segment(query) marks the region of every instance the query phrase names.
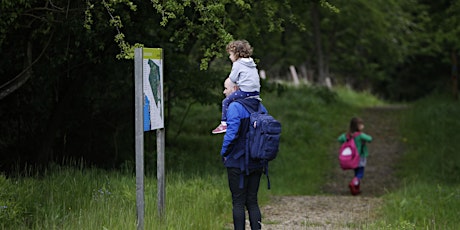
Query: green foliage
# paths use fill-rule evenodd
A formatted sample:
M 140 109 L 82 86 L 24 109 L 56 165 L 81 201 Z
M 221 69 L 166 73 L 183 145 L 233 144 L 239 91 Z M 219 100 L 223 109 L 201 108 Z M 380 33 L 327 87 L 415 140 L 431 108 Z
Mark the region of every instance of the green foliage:
M 25 208 L 23 207 L 23 203 L 18 196 L 14 196 L 15 192 L 14 188 L 14 184 L 3 175 L 0 175 L 0 227 L 5 228 L 12 226 L 17 226 L 22 224 L 22 220 L 25 215 Z
M 289 65 L 302 66 L 310 72 L 316 73 L 318 55 L 311 23 L 312 4 L 319 4 L 324 56 L 333 81 L 337 85 L 347 82 L 359 88 L 368 89 L 395 100 L 412 100 L 440 85 L 444 76 L 450 76 L 449 56 L 443 53 L 457 47 L 458 28 L 454 28 L 458 19 L 458 3 L 446 0 L 435 2 L 409 0 L 399 1 L 318 1 L 284 0 L 254 1 L 232 0 L 207 1 L 203 0 L 132 1 L 128 0 L 82 1 L 9 1 L 1 1 L 0 28 L 0 92 L 8 92 L 4 83 L 19 78 L 25 69 L 30 70 L 30 78 L 16 91 L 4 99 L 0 105 L 0 152 L 2 159 L 1 168 L 7 168 L 19 159 L 34 162 L 84 157 L 87 161 L 103 167 L 116 167 L 132 159 L 132 80 L 132 61 L 133 47 L 162 47 L 165 52 L 165 90 L 167 123 L 183 124 L 189 110 L 200 104 L 207 106 L 220 103 L 222 82 L 229 71 L 230 63 L 225 56 L 225 44 L 235 38 L 246 38 L 255 48 L 254 56 L 260 69 L 266 69 L 268 80 L 263 82 L 262 92 L 267 94 L 271 86 L 280 96 L 288 89 L 279 86 L 271 80 L 285 77 Z M 337 103 L 335 94 L 313 87 L 309 93 L 319 96 L 317 100 L 329 105 Z M 181 136 L 178 128 L 168 134 L 171 139 Z M 213 113 L 219 114 L 217 105 Z M 33 60 L 35 65 L 27 66 Z M 216 68 L 210 67 L 220 62 Z M 52 46 L 46 46 L 49 40 Z
M 226 29 L 225 24 L 227 15 L 225 9 L 226 5 L 231 3 L 231 1 L 222 1 L 212 2 L 200 0 L 180 2 L 175 0 L 161 1 L 153 0 L 153 6 L 162 17 L 160 24 L 163 27 L 169 26 L 169 28 L 174 27 L 174 31 L 168 40 L 176 43 L 179 49 L 184 49 L 185 46 L 189 44 L 192 34 L 197 40 L 197 44 L 199 44 L 200 56 L 204 56 L 201 60 L 200 69 L 206 70 L 209 62 L 215 57 L 220 57 L 222 48 L 233 39 L 231 34 Z M 236 4 L 243 12 L 249 6 L 246 4 Z M 174 25 L 186 25 L 178 28 Z M 215 39 L 214 41 L 209 40 L 211 37 Z
M 362 92 L 357 92 L 345 87 L 338 87 L 334 88 L 334 92 L 336 92 L 338 96 L 338 98 L 344 102 L 353 106 L 360 107 L 371 107 L 375 106 L 384 105 L 385 103 L 384 101 L 375 96 L 371 93 L 366 91 Z
M 109 218 L 101 217 L 90 219 L 85 219 L 89 216 L 98 216 L 97 213 L 105 213 L 109 216 L 114 215 L 120 210 L 124 210 L 125 214 L 129 214 L 134 215 L 134 210 L 129 208 L 128 209 L 130 200 L 124 198 L 122 191 L 113 189 L 118 187 L 119 183 L 114 187 L 110 181 L 114 181 L 122 183 L 127 182 L 115 174 L 106 174 L 101 171 L 95 170 L 88 170 L 84 172 L 78 169 L 66 168 L 52 168 L 50 172 L 42 175 L 42 179 L 37 175 L 28 175 L 28 177 L 22 177 L 10 178 L 6 180 L 7 185 L 0 188 L 1 199 L 0 202 L 4 208 L 0 212 L 0 226 L 4 229 L 50 229 L 54 228 L 71 229 L 85 228 L 90 229 L 94 226 L 107 226 L 109 222 Z M 118 214 L 119 218 L 126 220 L 127 216 L 124 217 Z M 37 179 L 33 179 L 29 176 L 33 176 Z
M 26 177 L 6 178 L 0 175 L 0 229 L 136 229 L 136 192 L 135 177 L 129 173 L 119 173 L 86 168 L 66 167 L 54 167 L 42 176 Z M 205 177 L 183 177 L 180 173 L 168 175 L 166 191 L 166 212 L 164 218 L 160 219 L 157 207 L 157 184 L 155 178 L 145 177 L 145 215 L 144 224 L 146 229 L 219 229 L 225 222 L 232 223 L 228 218 L 229 214 L 222 212 L 232 210 L 223 174 Z
M 460 203 L 459 197 L 460 193 L 460 170 L 458 150 L 460 146 L 458 142 L 460 125 L 458 118 L 460 114 L 460 107 L 458 101 L 453 101 L 448 97 L 440 95 L 433 95 L 414 104 L 401 123 L 404 137 L 402 141 L 406 143 L 407 149 L 400 163 L 396 166 L 403 185 L 400 190 L 385 196 L 385 204 L 381 210 L 380 223 L 385 226 L 398 226 L 402 223 L 407 223 L 410 229 L 426 228 L 431 229 L 456 229 L 460 223 L 458 219 Z
M 457 151 L 460 147 L 460 143 L 453 141 L 459 137 L 460 121 L 458 118 L 460 115 L 460 107 L 458 101 L 452 101 L 449 97 L 437 95 L 429 97 L 414 104 L 403 124 L 405 140 L 409 148 L 407 154 L 404 158 L 402 173 L 406 177 L 426 182 L 437 181 L 449 184 L 456 184 L 460 183 L 460 157 Z
M 417 229 L 415 225 L 415 224 L 412 223 L 404 220 L 399 220 L 401 221 L 392 224 L 388 224 L 384 221 L 379 221 L 372 223 L 367 223 L 363 229 L 371 229 L 388 230 L 392 230 L 396 229 L 401 230 L 413 230 Z
M 334 50 L 334 55 L 331 55 L 330 65 L 333 72 L 340 73 L 340 78 L 345 77 L 354 87 L 361 88 L 363 83 L 370 81 L 377 82 L 392 78 L 393 70 L 407 58 L 419 49 L 417 45 L 424 41 L 422 30 L 416 22 L 420 20 L 420 15 L 424 15 L 425 11 L 420 11 L 416 3 L 412 1 L 363 1 L 341 2 L 337 2 L 337 7 L 341 9 L 341 13 L 337 14 L 327 14 L 324 23 L 327 31 L 325 36 L 329 37 L 326 42 L 329 40 L 330 49 Z
M 309 90 L 311 90 L 315 96 L 321 99 L 327 104 L 332 104 L 338 101 L 339 99 L 338 95 L 337 94 L 326 87 L 313 87 Z
M 164 220 L 160 222 L 154 218 L 148 217 L 157 213 L 155 204 L 157 200 L 155 196 L 156 192 L 155 184 L 153 184 L 146 190 L 148 194 L 152 194 L 146 202 L 153 204 L 148 207 L 146 216 L 148 218 L 146 222 L 146 229 L 221 229 L 225 223 L 232 224 L 231 213 L 231 203 L 225 174 L 221 173 L 204 176 L 184 175 L 180 173 L 173 173 L 167 178 L 166 205 L 166 214 Z
M 400 223 L 410 223 L 413 227 L 409 229 L 418 229 L 422 228 L 435 229 L 455 229 L 460 223 L 457 217 L 460 212 L 458 208 L 460 204 L 458 197 L 460 196 L 460 188 L 457 184 L 448 186 L 439 184 L 433 181 L 429 183 L 422 181 L 408 182 L 400 191 L 385 196 L 385 204 L 381 211 L 381 222 L 391 226 Z
M 432 20 L 426 23 L 425 26 L 429 29 L 437 32 L 432 34 L 432 38 L 437 46 L 438 49 L 435 51 L 442 52 L 448 52 L 452 50 L 458 51 L 460 48 L 460 43 L 458 39 L 460 35 L 460 30 L 457 25 L 460 19 L 460 17 L 457 12 L 459 12 L 460 8 L 460 3 L 457 1 L 451 1 L 443 0 L 445 1 L 431 2 L 424 2 L 424 4 L 430 12 Z M 446 63 L 450 63 L 450 57 L 444 54 L 443 61 Z
M 324 0 L 320 0 L 320 2 L 321 6 L 328 9 L 332 12 L 336 13 L 340 13 L 340 9 L 334 5 L 332 4 L 328 1 Z

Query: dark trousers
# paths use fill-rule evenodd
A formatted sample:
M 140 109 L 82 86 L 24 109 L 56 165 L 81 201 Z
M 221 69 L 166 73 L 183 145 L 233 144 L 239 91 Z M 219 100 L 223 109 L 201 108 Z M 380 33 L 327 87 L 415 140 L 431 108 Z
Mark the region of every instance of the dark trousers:
M 249 218 L 250 224 L 252 230 L 261 229 L 261 214 L 258 203 L 258 198 L 257 198 L 262 170 L 262 169 L 251 170 L 248 176 L 238 168 L 227 168 L 229 187 L 232 194 L 233 215 L 234 229 L 237 230 L 245 230 L 245 206 L 247 209 L 249 214 Z M 244 180 L 242 190 L 240 187 L 240 181 L 242 177 Z
M 228 107 L 230 103 L 236 100 L 259 95 L 260 93 L 256 91 L 254 92 L 246 92 L 239 90 L 237 90 L 231 94 L 222 101 L 222 114 L 221 121 L 226 121 L 227 119 L 227 113 Z
M 354 170 L 355 177 L 356 177 L 361 180 L 364 176 L 364 167 L 359 167 L 355 169 Z

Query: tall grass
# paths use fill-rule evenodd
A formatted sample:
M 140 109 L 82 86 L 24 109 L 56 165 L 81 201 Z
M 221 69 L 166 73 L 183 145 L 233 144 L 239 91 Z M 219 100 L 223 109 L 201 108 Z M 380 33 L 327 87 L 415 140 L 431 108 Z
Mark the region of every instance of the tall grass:
M 385 105 L 387 103 L 370 93 L 372 92 L 366 91 L 358 92 L 349 88 L 341 86 L 337 86 L 334 90 L 338 95 L 340 99 L 348 104 L 349 104 L 356 107 L 368 107 Z
M 145 193 L 146 209 L 144 225 L 146 229 L 229 229 L 232 223 L 230 194 L 227 183 L 226 174 L 219 155 L 223 136 L 209 133 L 220 121 L 220 102 L 215 105 L 192 105 L 182 126 L 178 115 L 171 123 L 171 127 L 167 130 L 166 157 L 166 207 L 164 216 L 160 219 L 157 212 L 157 198 L 155 168 L 155 153 L 150 143 L 155 143 L 154 135 L 146 135 L 146 162 Z M 8 177 L 0 175 L 0 229 L 136 229 L 136 193 L 135 177 L 131 171 L 105 171 L 93 168 L 86 168 L 78 164 L 72 167 L 52 166 L 50 170 L 39 175 Z M 295 195 L 318 194 L 323 183 L 324 177 L 338 163 L 327 153 L 336 147 L 330 143 L 336 143 L 336 137 L 345 130 L 350 117 L 359 114 L 360 108 L 346 103 L 362 101 L 369 96 L 356 94 L 345 102 L 334 92 L 321 88 L 308 87 L 298 88 L 288 88 L 280 87 L 275 91 L 262 94 L 263 102 L 271 114 L 281 121 L 283 128 L 279 157 L 270 164 L 271 191 L 266 189 L 267 180 L 263 177 L 260 192 L 260 200 L 262 204 L 268 202 L 271 194 Z M 177 114 L 187 111 L 177 108 Z
M 403 187 L 398 191 L 385 196 L 386 204 L 382 209 L 382 226 L 400 226 L 404 224 L 412 229 L 458 229 L 460 212 L 460 155 L 458 151 L 460 147 L 460 103 L 447 97 L 437 96 L 431 96 L 414 104 L 411 110 L 407 113 L 402 126 L 404 136 L 403 141 L 405 141 L 408 149 L 398 167 L 399 176 L 403 182 Z
M 97 169 L 85 169 L 73 167 L 55 167 L 52 171 L 36 177 L 6 178 L 0 175 L 0 229 L 132 229 L 136 229 L 136 188 L 134 175 L 128 173 L 110 172 Z M 157 188 L 156 179 L 149 177 L 145 177 L 145 216 L 144 225 L 145 229 L 222 229 L 225 223 L 231 223 L 231 219 L 223 213 L 231 208 L 231 203 L 229 199 L 223 174 L 214 176 L 185 178 L 179 173 L 167 177 L 166 202 L 166 210 L 164 218 L 159 218 L 157 207 Z
M 128 229 L 132 228 L 135 214 L 135 203 L 130 191 L 134 185 L 131 177 L 114 172 L 108 172 L 95 169 L 85 169 L 53 167 L 51 171 L 46 172 L 42 175 L 31 175 L 24 177 L 6 179 L 4 176 L 0 176 L 0 201 L 2 205 L 0 212 L 0 225 L 2 229 L 84 229 L 105 228 L 113 229 L 120 225 Z

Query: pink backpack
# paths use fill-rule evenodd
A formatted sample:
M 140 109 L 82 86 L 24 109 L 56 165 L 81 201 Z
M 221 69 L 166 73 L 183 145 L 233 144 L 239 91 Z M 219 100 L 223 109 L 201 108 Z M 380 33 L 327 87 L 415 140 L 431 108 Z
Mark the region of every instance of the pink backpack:
M 355 144 L 354 138 L 360 134 L 360 132 L 356 132 L 352 135 L 347 134 L 347 140 L 342 144 L 340 149 L 339 152 L 339 159 L 340 165 L 343 170 L 356 169 L 359 165 L 360 157 L 357 148 Z

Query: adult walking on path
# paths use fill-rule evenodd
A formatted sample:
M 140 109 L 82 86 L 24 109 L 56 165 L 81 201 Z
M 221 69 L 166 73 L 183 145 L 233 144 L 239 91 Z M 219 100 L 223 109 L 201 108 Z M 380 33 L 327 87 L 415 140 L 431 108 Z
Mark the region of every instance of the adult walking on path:
M 366 180 L 362 180 L 365 187 L 360 196 L 350 196 L 348 188 L 349 174 L 339 167 L 331 174 L 323 188 L 325 196 L 275 196 L 269 205 L 262 207 L 262 213 L 264 213 L 264 224 L 262 229 L 287 229 L 291 230 L 320 229 L 350 229 L 350 224 L 373 219 L 373 210 L 382 204 L 380 196 L 398 187 L 398 182 L 394 175 L 394 165 L 404 150 L 399 132 L 399 125 L 400 117 L 404 111 L 404 107 L 396 106 L 385 106 L 365 109 L 361 117 L 367 121 L 368 130 L 372 130 L 373 142 L 368 148 L 373 153 L 368 158 L 371 166 L 366 169 Z M 336 158 L 337 150 L 331 150 L 330 155 Z

